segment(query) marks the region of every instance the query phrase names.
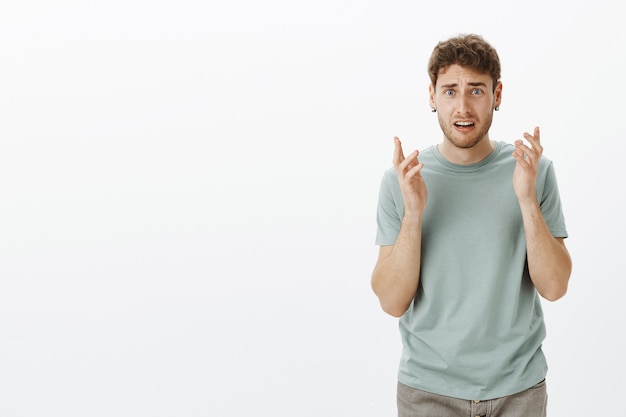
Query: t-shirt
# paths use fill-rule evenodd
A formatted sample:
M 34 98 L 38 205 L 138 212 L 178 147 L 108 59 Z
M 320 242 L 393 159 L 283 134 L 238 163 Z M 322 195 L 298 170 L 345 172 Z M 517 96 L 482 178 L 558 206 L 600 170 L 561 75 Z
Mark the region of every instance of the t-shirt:
M 512 175 L 516 162 L 512 155 L 515 146 L 497 141 L 495 148 L 483 161 L 469 165 L 454 164 L 446 160 L 434 146 L 420 152 L 419 159 L 425 165 L 421 172 L 428 190 L 428 198 L 422 222 L 422 245 L 420 280 L 413 302 L 398 322 L 403 346 L 398 375 L 399 382 L 414 388 L 441 395 L 470 400 L 486 400 L 521 392 L 544 379 L 547 372 L 547 363 L 541 348 L 546 333 L 540 298 L 530 279 L 527 265 L 525 236 L 519 204 L 513 188 Z M 398 235 L 404 211 L 404 205 L 395 170 L 390 168 L 383 176 L 378 204 L 376 245 L 393 245 Z M 538 201 L 547 224 L 554 237 L 567 237 L 553 163 L 545 157 L 540 158 L 536 186 Z

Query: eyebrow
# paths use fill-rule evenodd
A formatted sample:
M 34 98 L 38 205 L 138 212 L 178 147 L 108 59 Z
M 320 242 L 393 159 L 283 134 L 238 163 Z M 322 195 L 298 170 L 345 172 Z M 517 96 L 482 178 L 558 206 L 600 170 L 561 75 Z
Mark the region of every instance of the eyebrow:
M 469 82 L 468 85 L 472 87 L 477 87 L 481 86 L 486 87 L 488 86 L 483 82 Z M 458 83 L 451 83 L 449 84 L 445 84 L 441 86 L 441 88 L 446 89 L 450 88 L 454 88 L 458 86 Z

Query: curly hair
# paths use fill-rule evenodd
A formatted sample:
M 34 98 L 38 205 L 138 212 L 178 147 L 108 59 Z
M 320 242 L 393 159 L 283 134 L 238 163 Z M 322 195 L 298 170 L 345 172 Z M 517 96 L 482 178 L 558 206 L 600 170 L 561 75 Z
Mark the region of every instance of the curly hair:
M 437 79 L 440 71 L 445 69 L 451 65 L 456 64 L 467 67 L 484 74 L 489 74 L 493 80 L 493 86 L 494 92 L 501 75 L 501 70 L 499 57 L 495 49 L 479 35 L 473 34 L 463 34 L 440 42 L 435 46 L 428 63 L 428 72 L 433 87 L 436 86 Z

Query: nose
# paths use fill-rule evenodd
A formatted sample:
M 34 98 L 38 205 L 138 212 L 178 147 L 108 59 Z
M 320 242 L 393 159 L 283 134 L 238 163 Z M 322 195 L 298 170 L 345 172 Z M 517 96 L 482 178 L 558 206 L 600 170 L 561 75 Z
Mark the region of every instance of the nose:
M 460 95 L 458 99 L 458 103 L 457 112 L 459 114 L 465 114 L 469 112 L 469 97 L 465 95 Z

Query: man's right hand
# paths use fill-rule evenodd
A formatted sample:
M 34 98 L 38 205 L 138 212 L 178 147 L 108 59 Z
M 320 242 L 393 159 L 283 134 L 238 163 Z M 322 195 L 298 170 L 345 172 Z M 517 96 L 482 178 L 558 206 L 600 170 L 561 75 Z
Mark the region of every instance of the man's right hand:
M 427 198 L 427 189 L 420 172 L 424 165 L 418 161 L 419 151 L 415 150 L 405 158 L 401 142 L 398 137 L 394 137 L 394 142 L 395 146 L 393 160 L 393 164 L 397 174 L 399 183 L 404 200 L 405 210 L 405 216 L 410 215 L 416 215 L 421 217 L 425 209 Z

